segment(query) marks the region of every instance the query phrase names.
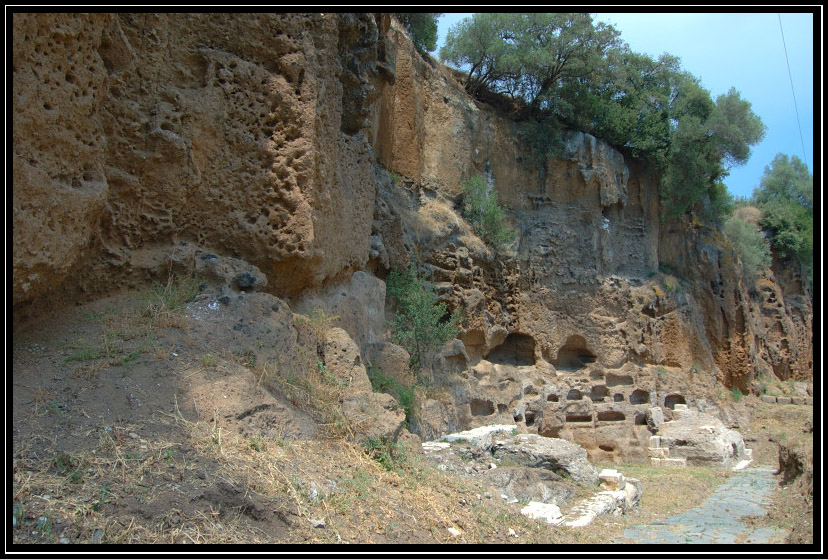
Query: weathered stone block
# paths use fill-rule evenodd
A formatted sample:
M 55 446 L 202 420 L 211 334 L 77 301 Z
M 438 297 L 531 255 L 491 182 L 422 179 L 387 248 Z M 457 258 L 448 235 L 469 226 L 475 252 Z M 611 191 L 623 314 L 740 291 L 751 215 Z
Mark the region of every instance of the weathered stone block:
M 664 417 L 662 409 L 659 407 L 653 407 L 648 410 L 646 414 L 646 420 L 649 427 L 654 430 L 657 430 L 664 421 Z
M 543 519 L 548 523 L 554 525 L 559 525 L 563 523 L 564 519 L 559 507 L 553 504 L 536 502 L 531 502 L 522 509 L 521 508 L 521 513 L 534 519 Z
M 605 489 L 611 491 L 615 491 L 624 490 L 625 482 L 624 476 L 615 470 L 609 469 L 603 469 L 599 474 L 599 478 L 601 481 L 601 486 Z
M 548 438 L 533 434 L 520 434 L 512 439 L 495 442 L 492 446 L 492 453 L 497 457 L 507 456 L 524 466 L 545 468 L 560 474 L 566 474 L 577 482 L 587 486 L 594 485 L 598 480 L 598 474 L 588 460 L 586 450 L 577 444 L 561 439 Z

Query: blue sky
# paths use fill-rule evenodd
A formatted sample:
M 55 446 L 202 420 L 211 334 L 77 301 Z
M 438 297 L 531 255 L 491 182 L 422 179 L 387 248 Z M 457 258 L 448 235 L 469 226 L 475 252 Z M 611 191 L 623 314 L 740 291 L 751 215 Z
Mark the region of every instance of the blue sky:
M 765 139 L 754 147 L 748 163 L 732 169 L 725 181 L 732 195 L 749 197 L 758 185 L 766 167 L 777 153 L 795 155 L 806 162 L 813 173 L 814 165 L 813 135 L 814 131 L 814 23 L 821 16 L 810 13 L 600 13 L 594 14 L 593 20 L 611 24 L 621 32 L 621 37 L 633 51 L 656 56 L 666 52 L 681 58 L 682 68 L 697 77 L 714 98 L 735 87 L 767 127 Z M 439 18 L 438 53 L 450 26 L 472 14 L 447 14 Z M 790 77 L 786 62 L 785 47 L 790 65 Z M 797 123 L 797 108 L 802 132 Z M 790 79 L 796 99 L 795 108 Z M 784 40 L 780 31 L 780 18 Z

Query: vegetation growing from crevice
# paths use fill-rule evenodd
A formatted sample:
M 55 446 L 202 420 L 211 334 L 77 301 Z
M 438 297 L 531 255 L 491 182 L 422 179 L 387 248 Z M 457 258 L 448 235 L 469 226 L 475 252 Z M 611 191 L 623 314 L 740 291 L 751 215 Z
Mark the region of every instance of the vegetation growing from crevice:
M 470 221 L 474 230 L 484 241 L 488 245 L 497 250 L 502 250 L 516 239 L 516 232 L 506 224 L 505 214 L 497 200 L 496 193 L 489 188 L 482 176 L 476 175 L 466 180 L 463 185 L 463 216 Z
M 664 219 L 674 219 L 693 209 L 712 222 L 720 221 L 733 204 L 722 182 L 732 166 L 746 163 L 752 146 L 761 140 L 766 129 L 747 101 L 734 88 L 714 100 L 698 79 L 681 69 L 679 58 L 664 53 L 657 59 L 631 51 L 612 26 L 593 21 L 591 13 L 515 14 L 478 13 L 456 24 L 449 32 L 440 54 L 442 61 L 466 72 L 465 89 L 481 99 L 492 93 L 508 97 L 522 106 L 516 117 L 530 122 L 528 138 L 559 136 L 563 127 L 588 132 L 653 165 L 659 175 Z M 543 164 L 550 151 L 548 145 L 529 141 L 538 162 Z
M 741 208 L 729 217 L 724 225 L 724 232 L 740 259 L 744 277 L 748 287 L 752 287 L 764 269 L 768 268 L 771 263 L 770 247 L 767 240 L 762 233 L 757 224 L 751 221 L 749 211 L 745 211 Z
M 453 313 L 449 313 L 446 304 L 439 301 L 434 289 L 429 285 L 425 277 L 417 273 L 416 267 L 412 265 L 405 272 L 391 271 L 387 281 L 387 291 L 396 302 L 398 310 L 391 325 L 393 341 L 404 347 L 411 354 L 410 365 L 412 369 L 419 370 L 426 366 L 428 360 L 436 349 L 457 336 L 462 318 L 460 310 L 456 309 Z
M 368 377 L 371 382 L 374 391 L 387 393 L 395 397 L 405 412 L 406 418 L 406 428 L 408 428 L 414 416 L 414 412 L 416 404 L 415 386 L 408 386 L 387 375 L 382 371 L 373 366 L 368 366 L 367 371 Z

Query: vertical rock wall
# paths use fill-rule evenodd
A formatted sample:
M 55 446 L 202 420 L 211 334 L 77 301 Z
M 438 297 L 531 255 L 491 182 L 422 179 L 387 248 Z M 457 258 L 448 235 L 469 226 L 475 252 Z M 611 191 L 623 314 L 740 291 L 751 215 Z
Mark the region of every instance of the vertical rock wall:
M 444 349 L 437 362 L 447 376 L 482 371 L 458 398 L 465 410 L 448 421 L 485 421 L 501 413 L 551 433 L 599 413 L 580 401 L 563 402 L 570 389 L 594 395 L 603 421 L 640 426 L 641 413 L 614 409 L 610 397 L 655 401 L 704 383 L 686 383 L 689 371 L 747 392 L 759 371 L 787 379 L 812 375 L 811 307 L 802 283 L 778 263 L 759 285 L 754 299 L 736 277 L 736 262 L 717 233 L 689 223 L 664 226 L 659 219 L 657 176 L 605 143 L 584 133 L 567 133 L 560 153 L 540 166 L 522 138 L 522 124 L 467 96 L 451 71 L 416 52 L 404 32 L 383 14 L 12 14 L 14 269 L 15 317 L 27 304 L 62 297 L 68 301 L 164 273 L 169 248 L 183 241 L 255 264 L 268 276 L 267 289 L 307 310 L 319 303 L 346 316 L 350 335 L 365 346 L 382 342 L 382 276 L 416 258 L 428 272 L 442 300 L 465 309 L 468 318 L 460 343 Z M 501 201 L 519 238 L 500 255 L 481 243 L 458 213 L 463 180 L 481 174 Z M 556 384 L 535 392 L 558 400 L 525 399 L 521 377 L 535 373 Z M 599 395 L 611 378 L 629 379 L 623 393 Z M 360 327 L 359 308 L 371 309 L 371 323 Z M 489 390 L 505 386 L 494 401 Z
M 153 250 L 184 240 L 252 262 L 267 273 L 273 290 L 289 296 L 349 269 L 359 269 L 367 262 L 376 185 L 370 137 L 370 113 L 381 82 L 390 76 L 378 71 L 378 22 L 384 19 L 370 14 L 144 14 L 13 14 L 13 36 L 14 302 L 29 302 L 58 287 L 96 292 L 107 289 L 158 260 Z

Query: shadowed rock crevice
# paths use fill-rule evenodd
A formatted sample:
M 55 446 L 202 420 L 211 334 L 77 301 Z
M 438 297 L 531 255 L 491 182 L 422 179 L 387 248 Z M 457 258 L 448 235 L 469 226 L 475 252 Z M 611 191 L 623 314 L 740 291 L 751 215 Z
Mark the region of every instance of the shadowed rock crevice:
M 520 366 L 528 366 L 535 365 L 536 361 L 535 356 L 535 340 L 530 336 L 518 333 L 512 333 L 507 336 L 503 343 L 492 349 L 485 357 L 488 361 L 498 364 Z
M 595 362 L 597 357 L 587 346 L 586 340 L 581 335 L 573 335 L 568 338 L 563 346 L 558 351 L 552 363 L 558 370 L 574 372 L 578 371 Z

